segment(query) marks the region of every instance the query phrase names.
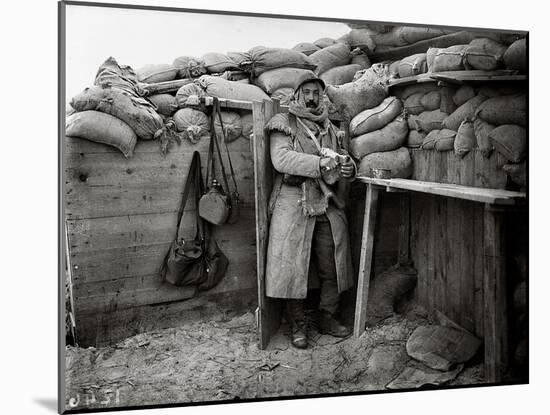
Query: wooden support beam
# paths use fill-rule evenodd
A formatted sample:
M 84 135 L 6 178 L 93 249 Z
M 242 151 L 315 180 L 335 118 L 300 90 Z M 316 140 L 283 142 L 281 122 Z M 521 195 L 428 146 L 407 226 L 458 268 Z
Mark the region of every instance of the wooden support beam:
M 354 333 L 354 338 L 360 337 L 365 330 L 366 316 L 368 298 L 374 246 L 374 236 L 379 189 L 368 183 L 366 191 L 366 201 L 363 226 L 362 242 L 361 251 L 355 312 Z
M 503 213 L 492 209 L 492 205 L 486 205 L 484 213 L 484 329 L 485 357 L 485 377 L 488 382 L 495 383 L 500 382 L 508 364 L 508 352 L 506 282 L 505 239 Z
M 269 227 L 268 208 L 268 203 L 272 188 L 272 177 L 274 169 L 271 163 L 269 144 L 269 137 L 264 134 L 264 127 L 267 121 L 280 109 L 278 101 L 274 103 L 265 99 L 263 102 L 253 102 L 253 110 L 254 132 L 252 139 L 254 163 L 255 200 L 256 220 L 256 234 L 258 297 L 258 309 L 259 345 L 260 349 L 265 349 L 268 345 L 270 338 L 276 331 L 280 323 L 281 314 L 280 303 L 275 299 L 267 297 L 265 293 L 265 273 Z
M 410 196 L 408 194 L 400 196 L 400 217 L 399 228 L 398 251 L 398 262 L 401 264 L 405 264 L 409 262 L 410 258 Z

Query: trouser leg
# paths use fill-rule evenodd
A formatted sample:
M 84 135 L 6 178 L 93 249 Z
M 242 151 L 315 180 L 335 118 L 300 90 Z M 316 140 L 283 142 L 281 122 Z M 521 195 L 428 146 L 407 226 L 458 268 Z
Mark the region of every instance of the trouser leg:
M 337 311 L 339 302 L 339 297 L 335 259 L 334 252 L 335 248 L 330 223 L 327 219 L 326 221 L 317 221 L 315 227 L 313 237 L 313 250 L 317 260 L 318 272 L 320 287 L 320 299 L 319 310 L 333 314 Z

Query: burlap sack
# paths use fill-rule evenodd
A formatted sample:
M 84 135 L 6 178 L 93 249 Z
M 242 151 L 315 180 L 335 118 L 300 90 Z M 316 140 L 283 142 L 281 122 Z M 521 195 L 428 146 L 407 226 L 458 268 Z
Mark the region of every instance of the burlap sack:
M 128 124 L 111 115 L 96 111 L 84 111 L 74 113 L 66 118 L 66 129 L 65 133 L 67 137 L 76 137 L 112 146 L 116 148 L 122 152 L 126 158 L 132 157 L 137 140 L 137 136 Z
M 400 100 L 395 97 L 388 97 L 379 105 L 374 108 L 363 111 L 353 118 L 349 126 L 351 135 L 355 137 L 364 134 L 383 128 L 393 120 L 402 112 L 403 106 Z
M 350 143 L 350 152 L 353 157 L 357 159 L 360 159 L 365 156 L 372 153 L 390 151 L 402 147 L 405 143 L 407 138 L 408 132 L 407 124 L 403 116 L 398 116 L 397 118 L 382 128 L 359 136 L 352 139 Z

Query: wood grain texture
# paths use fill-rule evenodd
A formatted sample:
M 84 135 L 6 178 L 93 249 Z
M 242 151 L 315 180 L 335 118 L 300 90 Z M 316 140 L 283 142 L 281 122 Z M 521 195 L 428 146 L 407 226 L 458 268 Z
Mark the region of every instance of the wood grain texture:
M 365 330 L 366 316 L 368 297 L 372 267 L 372 263 L 374 247 L 374 231 L 376 224 L 376 217 L 379 189 L 370 184 L 366 186 L 366 200 L 363 223 L 363 234 L 362 239 L 356 302 L 354 326 L 354 337 L 357 338 L 361 336 Z
M 500 382 L 508 363 L 508 356 L 507 303 L 506 292 L 507 282 L 506 277 L 505 244 L 503 213 L 492 210 L 491 206 L 486 206 L 484 217 L 484 311 L 485 374 L 485 378 L 490 382 Z
M 117 154 L 109 153 L 74 154 L 67 156 L 65 166 L 66 214 L 70 219 L 172 212 L 178 211 L 185 182 L 193 153 L 174 155 L 163 160 L 159 154 L 145 153 L 136 154 L 132 159 L 122 162 Z M 253 186 L 253 170 L 251 154 L 242 152 L 233 154 L 232 158 L 243 203 L 253 204 L 254 199 Z M 201 158 L 206 161 L 207 153 L 201 153 Z M 206 174 L 206 163 L 203 163 L 203 174 Z
M 265 293 L 265 272 L 269 225 L 268 204 L 273 184 L 273 174 L 274 170 L 271 161 L 269 146 L 269 137 L 265 135 L 264 127 L 267 121 L 279 110 L 277 102 L 273 103 L 266 101 L 253 103 L 254 134 L 252 139 L 253 145 L 254 169 L 255 206 L 256 225 L 255 229 L 257 242 L 256 249 L 257 271 L 258 301 L 259 313 L 258 317 L 259 331 L 259 349 L 265 349 L 268 345 L 271 337 L 276 331 L 280 323 L 281 315 L 280 302 L 274 299 L 268 298 Z
M 158 141 L 139 141 L 133 158 L 127 160 L 114 148 L 76 138 L 66 137 L 64 163 L 66 186 L 65 197 L 71 262 L 74 280 L 75 308 L 80 314 L 77 321 L 79 335 L 102 342 L 105 336 L 111 338 L 105 328 L 94 326 L 88 316 L 95 314 L 106 316 L 122 310 L 187 299 L 196 295 L 193 288 L 175 287 L 161 282 L 159 271 L 164 257 L 176 233 L 176 220 L 184 184 L 194 150 L 200 151 L 204 173 L 208 140 L 202 140 L 196 145 L 184 140 L 180 146 L 175 145 L 165 157 L 160 154 Z M 249 141 L 242 138 L 228 144 L 236 172 L 242 202 L 239 220 L 234 224 L 213 228 L 213 235 L 230 261 L 226 275 L 219 285 L 204 294 L 212 296 L 256 289 L 256 257 L 253 160 Z M 192 203 L 188 203 L 181 226 L 186 238 L 194 235 Z
M 499 167 L 497 154 L 494 151 L 489 158 L 484 158 L 479 150 L 475 149 L 471 151 L 462 159 L 455 156 L 454 152 L 440 152 L 429 150 L 409 149 L 413 163 L 413 170 L 412 179 L 422 181 L 433 181 L 441 183 L 447 183 L 468 186 L 474 186 L 482 188 L 505 189 L 507 182 L 507 174 Z M 439 171 L 439 175 L 434 175 L 434 168 Z M 446 165 L 447 172 L 444 171 Z

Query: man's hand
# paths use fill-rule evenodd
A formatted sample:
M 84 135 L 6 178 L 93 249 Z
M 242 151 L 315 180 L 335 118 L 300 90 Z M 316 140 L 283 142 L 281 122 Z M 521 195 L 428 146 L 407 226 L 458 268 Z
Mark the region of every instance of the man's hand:
M 343 178 L 349 178 L 353 177 L 354 173 L 354 164 L 350 158 L 348 157 L 340 166 L 340 171 Z
M 324 157 L 320 159 L 320 170 L 323 171 L 327 171 L 332 170 L 338 167 L 338 163 L 332 158 L 328 157 Z

